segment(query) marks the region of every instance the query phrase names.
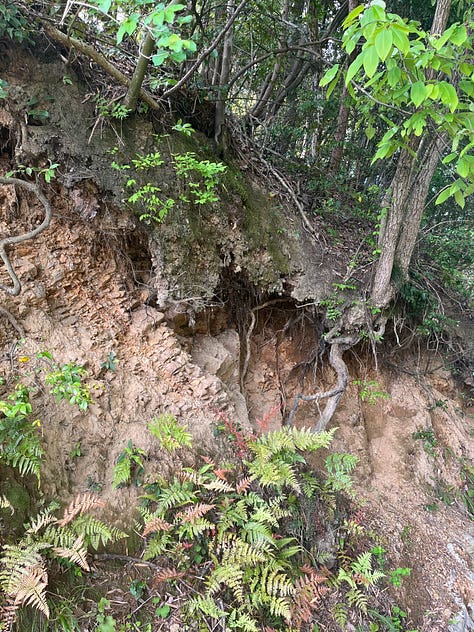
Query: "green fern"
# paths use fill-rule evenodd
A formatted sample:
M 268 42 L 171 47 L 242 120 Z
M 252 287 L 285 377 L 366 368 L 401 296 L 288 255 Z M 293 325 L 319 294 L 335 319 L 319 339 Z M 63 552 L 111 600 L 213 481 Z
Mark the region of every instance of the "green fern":
M 198 613 L 201 613 L 214 619 L 220 619 L 228 615 L 228 613 L 218 606 L 213 598 L 207 594 L 206 596 L 198 595 L 192 598 L 187 601 L 185 608 L 189 615 L 194 615 Z
M 29 391 L 24 385 L 17 385 L 15 391 L 9 396 L 7 401 L 0 400 L 0 462 L 17 469 L 21 476 L 34 475 L 40 484 L 40 467 L 44 452 L 40 444 L 40 439 L 38 431 L 39 421 L 29 421 L 32 409 L 29 399 Z
M 119 487 L 127 485 L 130 481 L 131 475 L 131 462 L 129 458 L 123 458 L 117 461 L 116 465 L 114 466 L 112 487 L 115 489 Z
M 6 604 L 5 617 L 0 618 L 0 623 L 11 624 L 15 621 L 17 610 L 22 606 L 31 605 L 49 618 L 49 610 L 46 599 L 46 591 L 48 580 L 47 570 L 49 562 L 52 558 L 60 564 L 66 562 L 87 571 L 89 567 L 87 559 L 87 543 L 95 547 L 126 535 L 114 528 L 108 526 L 86 513 L 89 509 L 102 503 L 89 492 L 76 497 L 64 511 L 62 518 L 57 518 L 54 514 L 58 507 L 57 503 L 52 503 L 35 517 L 30 520 L 20 541 L 14 545 L 4 545 L 0 559 L 0 591 L 4 594 Z
M 173 452 L 182 447 L 192 448 L 192 436 L 183 426 L 178 423 L 173 415 L 169 414 L 163 414 L 158 417 L 156 417 L 148 425 L 149 430 L 158 440 L 161 446 L 170 452 Z
M 333 492 L 342 491 L 352 495 L 352 483 L 350 475 L 358 463 L 358 458 L 350 454 L 344 453 L 333 453 L 326 458 L 325 462 L 327 473 L 326 487 L 331 489 Z
M 345 603 L 338 602 L 333 606 L 332 611 L 335 622 L 344 630 L 345 629 L 348 617 L 348 609 Z
M 217 626 L 232 630 L 255 632 L 266 625 L 287 632 L 311 621 L 315 607 L 327 589 L 327 579 L 310 566 L 311 558 L 304 549 L 305 541 L 300 532 L 307 527 L 303 513 L 310 504 L 322 507 L 321 498 L 325 493 L 336 507 L 336 494 L 349 488 L 350 472 L 355 464 L 355 458 L 348 455 L 337 456 L 327 461 L 327 472 L 317 477 L 308 470 L 304 454 L 328 446 L 335 431 L 317 434 L 306 429 L 284 428 L 246 441 L 251 458 L 246 461 L 219 466 L 211 459 L 205 459 L 205 464 L 198 468 L 185 468 L 170 481 L 161 480 L 146 487 L 140 511 L 145 526 L 140 528 L 146 542 L 143 558 L 166 567 L 171 566 L 184 575 L 196 594 L 182 609 L 183 622 L 212 629 Z M 333 584 L 343 585 L 347 594 L 354 588 L 365 594 L 366 584 L 359 585 L 358 570 L 362 570 L 367 560 L 363 559 L 350 561 L 349 567 L 334 579 Z M 153 422 L 151 428 L 162 444 L 178 433 L 173 417 L 169 425 Z M 363 605 L 363 599 L 354 594 L 354 606 Z M 365 567 L 369 581 L 376 579 L 371 569 Z M 245 442 L 244 432 L 238 441 Z M 306 564 L 306 570 L 300 570 L 301 564 Z M 167 447 L 174 448 L 180 447 L 171 443 Z

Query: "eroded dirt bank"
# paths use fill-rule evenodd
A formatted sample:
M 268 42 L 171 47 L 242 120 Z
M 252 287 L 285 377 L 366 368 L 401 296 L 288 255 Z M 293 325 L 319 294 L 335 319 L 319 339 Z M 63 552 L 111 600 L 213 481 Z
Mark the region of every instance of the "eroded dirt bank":
M 295 394 L 332 386 L 335 377 L 326 362 L 317 309 L 302 308 L 303 298 L 324 296 L 336 270 L 344 271 L 345 261 L 315 251 L 315 245 L 294 239 L 296 217 L 282 227 L 282 244 L 277 256 L 254 235 L 250 246 L 247 227 L 254 228 L 240 194 L 232 194 L 232 211 L 213 220 L 216 230 L 200 240 L 182 228 L 163 227 L 169 241 L 153 236 L 128 213 L 119 209 L 120 188 L 111 175 L 95 136 L 83 171 L 79 171 L 80 147 L 86 148 L 90 130 L 84 130 L 62 178 L 45 189 L 53 207 L 53 224 L 36 239 L 11 249 L 11 260 L 23 286 L 19 297 L 2 296 L 0 339 L 4 393 L 20 378 L 34 382 L 35 353 L 48 350 L 58 363 L 78 362 L 87 368 L 94 402 L 83 414 L 38 389 L 32 403 L 41 422 L 47 454 L 43 475 L 45 493 L 66 500 L 80 490 L 96 489 L 107 503 L 107 518 L 126 530 L 132 523 L 136 489 L 112 490 L 113 467 L 118 456 L 130 440 L 149 455 L 149 466 L 167 474 L 174 467 L 172 462 L 154 462 L 155 449 L 145 424 L 161 413 L 171 413 L 189 426 L 197 446 L 219 450 L 212 431 L 222 412 L 244 425 L 260 422 L 273 429 L 285 422 Z M 356 483 L 368 524 L 378 531 L 393 565 L 414 569 L 397 598 L 408 608 L 413 625 L 423 632 L 472 630 L 473 578 L 473 526 L 461 501 L 463 490 L 462 467 L 474 459 L 472 399 L 462 398 L 442 356 L 408 338 L 399 349 L 395 340 L 379 358 L 378 372 L 368 345 L 361 345 L 348 355 L 351 381 L 331 425 L 339 427 L 333 447 L 359 456 Z M 43 210 L 36 197 L 3 185 L 0 190 L 0 228 L 3 235 L 26 229 L 40 222 Z M 53 142 L 67 116 L 55 118 L 51 109 L 52 127 L 27 125 L 24 150 L 35 159 L 67 155 L 65 138 Z M 2 111 L 2 168 L 8 169 L 21 142 L 14 113 Z M 300 403 L 295 419 L 297 426 L 313 426 L 318 415 L 317 403 Z M 147 136 L 141 126 L 132 150 L 147 148 Z M 17 76 L 17 81 L 31 81 L 31 69 Z M 18 112 L 27 93 L 18 88 Z M 2 269 L 0 282 L 8 285 L 10 280 Z M 304 266 L 301 252 L 310 247 Z M 91 114 L 84 105 L 84 120 Z

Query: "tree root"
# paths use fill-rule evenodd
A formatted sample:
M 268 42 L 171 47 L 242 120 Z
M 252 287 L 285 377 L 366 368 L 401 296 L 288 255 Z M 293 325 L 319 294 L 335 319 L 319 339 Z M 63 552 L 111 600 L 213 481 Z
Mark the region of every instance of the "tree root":
M 16 178 L 6 177 L 0 177 L 0 184 L 9 184 L 22 187 L 34 193 L 43 205 L 45 210 L 45 216 L 41 224 L 33 230 L 23 234 L 5 238 L 0 241 L 0 256 L 4 263 L 8 273 L 13 283 L 13 288 L 0 284 L 0 289 L 12 296 L 18 296 L 22 288 L 21 284 L 14 270 L 6 252 L 7 246 L 17 244 L 35 238 L 49 226 L 52 218 L 52 210 L 49 202 L 37 184 L 30 183 Z
M 295 396 L 292 407 L 289 414 L 287 424 L 292 424 L 297 410 L 299 401 L 318 401 L 324 399 L 328 400 L 324 409 L 320 415 L 318 422 L 312 427 L 312 431 L 316 433 L 324 431 L 332 418 L 339 402 L 347 387 L 348 381 L 348 370 L 342 356 L 344 352 L 356 344 L 359 339 L 359 335 L 342 337 L 327 341 L 331 345 L 331 349 L 329 359 L 330 366 L 335 370 L 337 377 L 337 385 L 331 390 L 306 396 L 300 393 Z
M 25 332 L 23 328 L 19 323 L 16 318 L 12 315 L 10 311 L 3 307 L 0 307 L 0 316 L 4 316 L 9 322 L 19 335 L 20 339 L 25 337 Z

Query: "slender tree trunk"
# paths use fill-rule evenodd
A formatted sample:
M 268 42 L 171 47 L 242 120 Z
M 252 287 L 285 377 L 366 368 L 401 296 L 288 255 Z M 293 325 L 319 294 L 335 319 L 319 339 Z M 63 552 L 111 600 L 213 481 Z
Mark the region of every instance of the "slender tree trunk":
M 141 49 L 139 53 L 139 58 L 129 85 L 127 93 L 124 100 L 124 104 L 129 110 L 133 111 L 136 109 L 137 103 L 150 58 L 155 46 L 155 40 L 150 33 L 147 33 Z
M 228 85 L 230 74 L 232 54 L 233 32 L 233 27 L 226 34 L 224 38 L 222 53 L 222 57 L 219 80 L 219 88 L 217 97 L 215 117 L 215 140 L 219 147 L 223 150 L 225 149 L 224 144 L 225 112 L 228 90 Z M 235 8 L 234 0 L 229 0 L 227 6 L 227 20 L 229 20 Z
M 371 302 L 378 307 L 386 307 L 393 297 L 395 289 L 391 283 L 395 269 L 400 282 L 406 279 L 422 217 L 430 184 L 437 166 L 444 141 L 443 137 L 435 138 L 427 136 L 411 140 L 411 152 L 402 149 L 391 186 L 383 204 L 385 215 L 382 221 L 379 236 L 380 257 L 377 263 L 371 294 Z M 440 34 L 445 30 L 449 16 L 452 0 L 438 0 L 431 29 L 431 34 Z
M 345 83 L 342 89 L 340 100 L 340 105 L 337 122 L 336 129 L 334 136 L 334 147 L 331 154 L 329 166 L 329 173 L 330 177 L 334 177 L 339 172 L 344 150 L 344 141 L 346 137 L 350 111 L 349 100 L 349 96 Z M 348 15 L 357 5 L 357 0 L 349 0 L 348 7 Z M 345 62 L 345 72 L 353 59 L 353 54 Z

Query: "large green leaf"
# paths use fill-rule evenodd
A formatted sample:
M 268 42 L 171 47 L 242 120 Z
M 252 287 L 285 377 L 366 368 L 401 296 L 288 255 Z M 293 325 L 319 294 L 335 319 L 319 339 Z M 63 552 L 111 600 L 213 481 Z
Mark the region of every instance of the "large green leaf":
M 386 28 L 384 28 L 375 36 L 375 48 L 380 59 L 383 63 L 391 51 L 393 41 L 392 32 Z

